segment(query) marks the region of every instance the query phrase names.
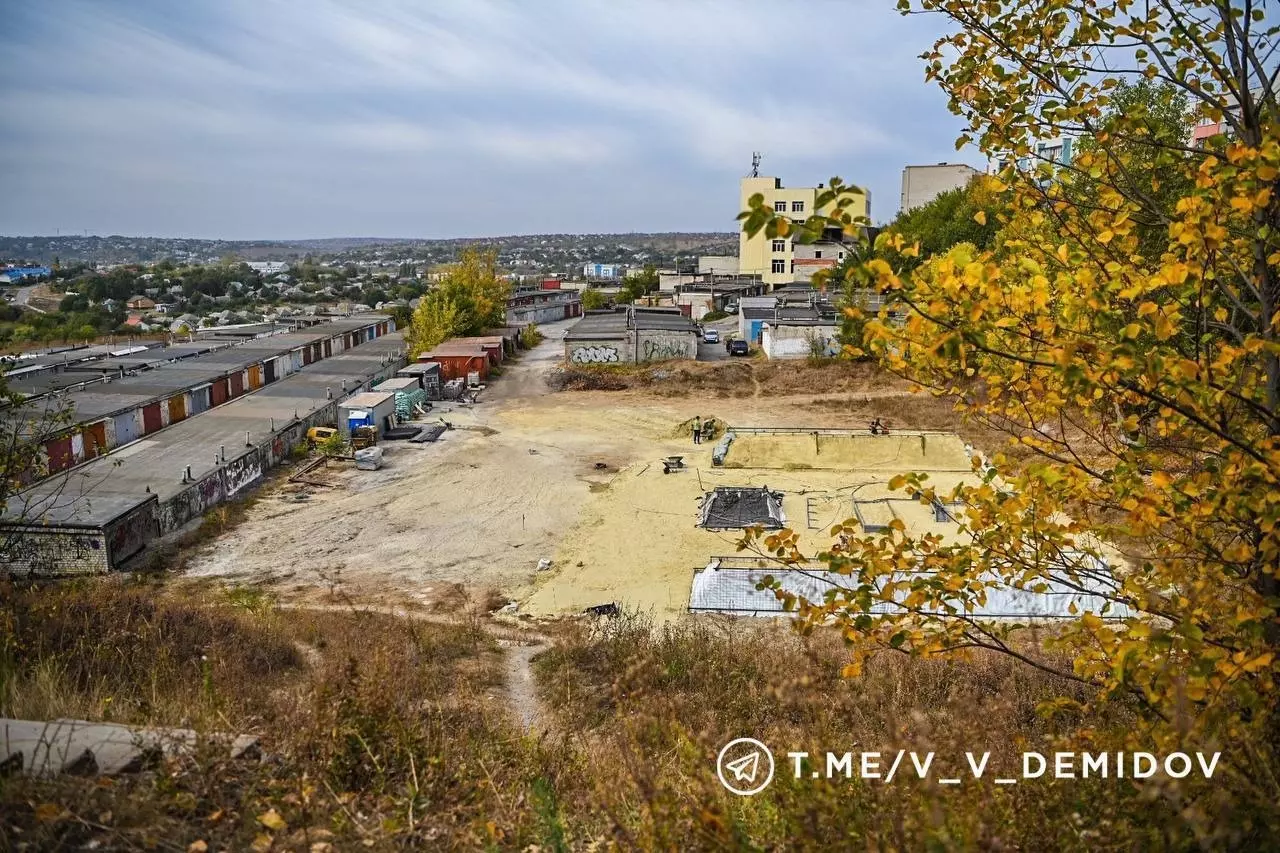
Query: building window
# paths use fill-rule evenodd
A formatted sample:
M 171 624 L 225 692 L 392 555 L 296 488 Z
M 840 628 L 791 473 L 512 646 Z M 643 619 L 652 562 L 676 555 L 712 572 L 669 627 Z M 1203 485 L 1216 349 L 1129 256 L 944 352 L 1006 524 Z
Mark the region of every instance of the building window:
M 774 204 L 774 208 L 775 212 L 786 212 L 786 201 L 776 201 Z
M 793 201 L 791 205 L 791 212 L 796 213 L 804 213 L 805 205 L 803 201 Z
M 815 260 L 816 259 L 821 259 L 822 257 L 822 251 L 817 249 L 814 253 Z
M 771 244 L 772 252 L 777 253 L 784 252 L 786 247 L 785 240 L 781 239 L 774 239 Z
M 786 261 L 781 259 L 774 259 L 771 264 L 771 269 L 773 273 L 784 273 L 786 270 Z

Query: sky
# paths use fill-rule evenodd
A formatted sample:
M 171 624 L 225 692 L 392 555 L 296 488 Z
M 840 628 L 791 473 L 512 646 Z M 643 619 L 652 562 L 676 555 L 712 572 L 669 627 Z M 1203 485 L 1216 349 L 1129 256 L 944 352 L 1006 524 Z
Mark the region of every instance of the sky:
M 936 17 L 898 15 L 893 0 L 308 0 L 39 0 L 0 0 L 5 32 L 0 98 L 5 130 L 0 136 L 0 235 L 75 233 L 228 239 L 295 239 L 348 236 L 430 238 L 524 234 L 735 230 L 739 179 L 750 171 L 753 151 L 763 153 L 761 172 L 792 186 L 812 186 L 835 175 L 872 191 L 872 219 L 885 222 L 897 212 L 902 166 L 946 161 L 982 164 L 978 152 L 954 150 L 961 126 L 918 60 L 944 26 Z

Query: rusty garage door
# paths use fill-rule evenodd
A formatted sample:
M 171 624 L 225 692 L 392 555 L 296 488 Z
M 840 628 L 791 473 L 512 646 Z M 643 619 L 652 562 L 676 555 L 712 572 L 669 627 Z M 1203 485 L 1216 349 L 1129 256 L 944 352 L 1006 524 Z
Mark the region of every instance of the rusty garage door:
M 48 468 L 50 474 L 61 471 L 72 466 L 75 462 L 71 436 L 67 435 L 48 441 L 45 446 L 48 458 Z
M 83 432 L 84 459 L 91 459 L 107 451 L 106 420 L 84 426 Z
M 170 424 L 176 423 L 182 420 L 187 416 L 185 394 L 178 394 L 168 399 L 167 403 L 169 419 Z
M 144 434 L 150 434 L 162 428 L 162 420 L 161 403 L 158 402 L 147 405 L 143 410 L 143 430 Z

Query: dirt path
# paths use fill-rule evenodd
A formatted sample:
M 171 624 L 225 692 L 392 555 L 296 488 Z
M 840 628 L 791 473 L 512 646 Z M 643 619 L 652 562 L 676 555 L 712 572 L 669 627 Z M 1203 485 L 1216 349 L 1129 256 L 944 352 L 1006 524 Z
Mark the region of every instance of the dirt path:
M 550 715 L 546 714 L 537 693 L 537 686 L 532 667 L 532 659 L 550 646 L 537 640 L 523 641 L 499 640 L 499 644 L 507 647 L 507 666 L 506 681 L 507 695 L 512 711 L 526 732 L 544 731 L 549 727 Z
M 538 695 L 536 678 L 532 666 L 532 659 L 552 646 L 548 637 L 513 630 L 494 623 L 481 620 L 478 625 L 504 650 L 504 690 L 508 709 L 525 732 L 534 733 L 548 729 L 551 718 Z M 292 602 L 277 602 L 276 610 L 302 610 L 323 612 L 374 613 L 430 624 L 452 621 L 436 615 L 394 606 L 357 604 L 308 604 Z M 304 647 L 301 651 L 312 664 L 317 656 L 314 649 Z M 513 632 L 521 635 L 512 638 Z

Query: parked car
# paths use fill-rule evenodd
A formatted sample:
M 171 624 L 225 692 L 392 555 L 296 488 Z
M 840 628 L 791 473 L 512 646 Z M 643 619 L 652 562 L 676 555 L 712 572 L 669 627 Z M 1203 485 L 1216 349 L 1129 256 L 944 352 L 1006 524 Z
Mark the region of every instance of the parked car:
M 724 310 L 729 314 L 738 314 L 738 301 L 731 301 L 726 305 Z
M 720 340 L 719 331 L 715 329 L 705 329 L 703 333 L 703 340 L 707 343 L 718 343 Z
M 331 438 L 334 434 L 338 432 L 336 428 L 319 426 L 310 428 L 307 433 L 307 438 L 310 445 L 314 447 L 318 444 Z
M 746 356 L 750 354 L 750 349 L 746 340 L 734 340 L 729 343 L 729 356 Z

